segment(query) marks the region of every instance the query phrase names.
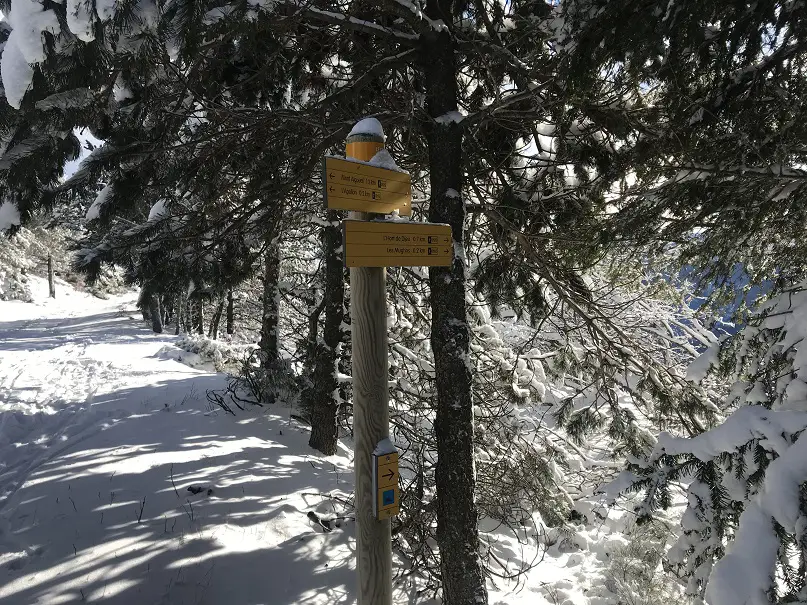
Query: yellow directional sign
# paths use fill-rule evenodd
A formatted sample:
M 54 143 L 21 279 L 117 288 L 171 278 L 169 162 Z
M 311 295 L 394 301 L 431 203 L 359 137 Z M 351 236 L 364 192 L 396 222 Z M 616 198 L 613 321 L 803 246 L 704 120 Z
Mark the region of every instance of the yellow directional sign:
M 343 221 L 345 265 L 349 267 L 433 266 L 450 266 L 453 260 L 453 245 L 450 225 L 411 222 L 371 221 Z
M 402 215 L 407 216 L 411 215 L 411 180 L 409 174 L 353 161 L 332 157 L 325 157 L 323 168 L 326 205 L 329 209 L 346 210 L 383 214 L 389 214 L 396 210 Z
M 398 453 L 395 454 L 387 454 L 380 457 L 379 456 L 377 472 L 377 484 L 379 488 L 384 488 L 393 485 L 397 485 L 398 475 Z
M 374 456 L 374 482 L 376 489 L 376 516 L 379 520 L 389 518 L 399 513 L 399 485 L 398 453 L 389 453 Z

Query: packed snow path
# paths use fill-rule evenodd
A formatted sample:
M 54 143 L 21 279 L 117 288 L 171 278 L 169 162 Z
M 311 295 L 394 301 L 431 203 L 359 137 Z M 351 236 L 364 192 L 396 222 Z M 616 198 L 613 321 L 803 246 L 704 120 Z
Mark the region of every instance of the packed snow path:
M 0 302 L 0 603 L 25 605 L 92 602 L 137 604 L 313 604 L 353 601 L 352 530 L 324 533 L 308 521 L 306 512 L 313 509 L 327 514 L 330 503 L 318 494 L 349 492 L 352 482 L 348 456 L 318 457 L 307 447 L 305 433 L 280 415 L 244 414 L 235 418 L 216 411 L 205 399 L 206 390 L 224 386 L 224 376 L 193 369 L 171 359 L 163 350 L 175 338 L 151 333 L 135 313 L 133 296 L 104 301 L 63 289 L 55 302 L 38 296 L 39 303 Z M 187 491 L 190 485 L 207 488 L 197 495 Z
M 225 387 L 225 376 L 189 367 L 175 360 L 183 356 L 171 334 L 153 335 L 136 311 L 134 295 L 104 301 L 74 291 L 61 283 L 57 300 L 48 300 L 45 280 L 32 278 L 36 303 L 0 302 L 0 605 L 95 603 L 130 605 L 346 605 L 356 603 L 354 529 L 350 520 L 328 533 L 307 518 L 308 511 L 329 518 L 353 490 L 350 447 L 342 443 L 339 455 L 324 457 L 307 446 L 308 430 L 289 419 L 289 409 L 280 406 L 228 415 L 207 403 L 206 390 Z M 611 515 L 571 535 L 568 549 L 557 543 L 544 552 L 526 551 L 508 535 L 488 526 L 499 559 L 541 560 L 521 583 L 490 587 L 491 605 L 617 605 L 617 600 L 604 585 L 602 574 L 609 552 L 625 541 L 617 532 L 625 522 Z M 395 582 L 394 605 L 432 605 L 413 576 Z M 396 556 L 395 569 L 404 569 L 404 562 Z

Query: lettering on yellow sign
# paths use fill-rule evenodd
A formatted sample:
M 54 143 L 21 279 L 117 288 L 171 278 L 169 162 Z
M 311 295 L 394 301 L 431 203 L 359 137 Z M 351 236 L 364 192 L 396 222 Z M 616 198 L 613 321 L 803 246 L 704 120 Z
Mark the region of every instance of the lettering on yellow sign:
M 389 181 L 386 179 L 336 171 L 334 176 L 340 180 L 340 182 L 347 183 L 353 185 L 377 188 L 381 190 L 386 190 Z
M 411 180 L 408 174 L 342 158 L 326 157 L 323 164 L 323 181 L 326 204 L 328 208 L 383 214 L 389 214 L 396 210 L 403 216 L 411 215 Z
M 448 266 L 453 262 L 453 251 L 451 230 L 448 225 L 426 223 L 381 221 L 345 221 L 343 225 L 344 235 L 345 262 L 348 267 L 373 266 Z

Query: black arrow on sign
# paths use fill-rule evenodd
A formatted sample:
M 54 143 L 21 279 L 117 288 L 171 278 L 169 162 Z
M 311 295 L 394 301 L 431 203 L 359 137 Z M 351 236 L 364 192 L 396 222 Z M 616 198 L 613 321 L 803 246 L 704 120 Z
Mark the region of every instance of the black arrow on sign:
M 383 476 L 382 474 L 382 478 L 390 479 L 391 480 L 395 475 L 395 474 L 390 468 Z
M 329 177 L 331 179 L 335 178 L 332 172 L 331 174 L 330 172 Z
M 329 187 L 329 191 L 332 192 L 334 191 L 334 189 L 331 185 L 331 187 Z

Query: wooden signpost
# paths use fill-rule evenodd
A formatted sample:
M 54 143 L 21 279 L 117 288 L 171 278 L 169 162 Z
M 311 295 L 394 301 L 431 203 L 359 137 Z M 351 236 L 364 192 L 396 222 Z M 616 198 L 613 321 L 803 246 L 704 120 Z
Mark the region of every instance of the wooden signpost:
M 399 513 L 399 492 L 398 453 L 389 438 L 388 342 L 386 308 L 386 266 L 449 266 L 453 261 L 453 242 L 450 227 L 446 225 L 404 221 L 368 220 L 397 211 L 401 215 L 411 215 L 411 181 L 408 174 L 367 164 L 384 146 L 384 137 L 378 120 L 366 119 L 357 124 L 347 139 L 346 152 L 348 159 L 326 157 L 323 163 L 323 187 L 327 209 L 351 210 L 351 220 L 343 222 L 345 264 L 350 268 L 354 438 L 355 499 L 357 530 L 356 542 L 358 587 L 358 605 L 392 605 L 392 583 L 391 518 Z

